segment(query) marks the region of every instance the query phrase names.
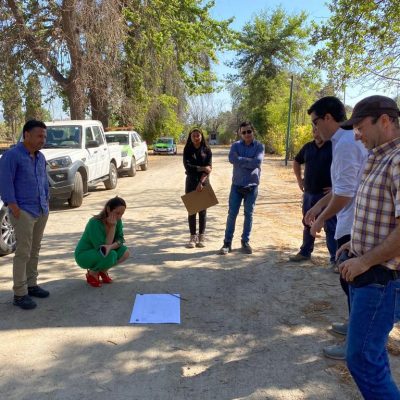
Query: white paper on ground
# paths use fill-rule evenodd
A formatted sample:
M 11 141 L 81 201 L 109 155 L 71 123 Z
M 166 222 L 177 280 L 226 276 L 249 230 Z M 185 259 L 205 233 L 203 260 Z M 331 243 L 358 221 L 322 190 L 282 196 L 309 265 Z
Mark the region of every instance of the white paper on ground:
M 166 323 L 173 323 L 180 324 L 180 294 L 137 294 L 135 300 L 130 320 L 130 323 L 135 324 Z

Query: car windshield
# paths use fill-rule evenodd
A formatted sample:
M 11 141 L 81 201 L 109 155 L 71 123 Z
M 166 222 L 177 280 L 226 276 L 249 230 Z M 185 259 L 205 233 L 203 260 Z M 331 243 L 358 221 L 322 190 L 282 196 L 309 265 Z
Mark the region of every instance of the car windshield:
M 173 144 L 173 139 L 167 138 L 161 138 L 157 140 L 157 144 Z
M 81 148 L 82 131 L 80 126 L 70 125 L 66 126 L 47 126 L 47 136 L 46 143 L 43 148 Z
M 113 134 L 106 134 L 106 139 L 107 143 L 117 143 L 125 145 L 125 144 L 129 144 L 129 139 L 128 134 L 124 135 L 125 134 L 117 134 L 119 135 Z

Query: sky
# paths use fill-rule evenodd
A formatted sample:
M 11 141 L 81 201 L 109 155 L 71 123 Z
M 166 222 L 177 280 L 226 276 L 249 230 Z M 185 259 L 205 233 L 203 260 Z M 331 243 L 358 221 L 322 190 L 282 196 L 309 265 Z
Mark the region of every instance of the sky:
M 290 14 L 298 13 L 304 11 L 308 14 L 310 21 L 313 20 L 318 23 L 326 21 L 329 17 L 330 13 L 328 8 L 323 0 L 307 0 L 303 1 L 297 0 L 215 0 L 215 5 L 211 10 L 211 15 L 218 20 L 234 17 L 234 21 L 231 26 L 234 30 L 239 30 L 256 15 L 262 11 L 275 9 L 276 7 L 281 6 Z M 388 95 L 387 91 L 380 91 L 376 90 L 372 91 L 366 90 L 356 86 L 351 86 L 346 89 L 345 99 L 347 105 L 354 106 L 358 101 L 367 96 L 374 94 Z M 222 79 L 228 74 L 235 71 L 223 64 L 234 56 L 232 52 L 224 54 L 219 54 L 220 63 L 214 69 L 219 79 Z M 223 91 L 214 97 L 223 102 L 227 109 L 230 108 L 230 96 L 227 91 Z

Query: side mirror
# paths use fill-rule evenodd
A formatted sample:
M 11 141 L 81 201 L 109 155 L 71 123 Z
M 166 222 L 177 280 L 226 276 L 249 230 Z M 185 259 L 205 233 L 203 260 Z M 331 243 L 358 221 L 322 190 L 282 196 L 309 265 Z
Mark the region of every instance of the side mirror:
M 86 143 L 86 148 L 94 148 L 99 147 L 99 142 L 96 140 L 91 140 Z

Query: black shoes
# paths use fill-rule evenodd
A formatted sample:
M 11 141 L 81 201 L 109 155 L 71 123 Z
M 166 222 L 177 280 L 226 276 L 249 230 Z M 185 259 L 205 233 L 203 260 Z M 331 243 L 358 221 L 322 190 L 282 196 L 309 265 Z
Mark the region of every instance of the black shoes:
M 21 296 L 16 296 L 14 295 L 13 305 L 20 307 L 22 309 L 26 310 L 33 309 L 37 306 L 35 302 L 27 295 Z
M 241 243 L 242 245 L 241 249 L 243 253 L 248 254 L 252 254 L 252 252 L 253 252 L 251 247 L 249 243 L 250 242 L 246 242 L 242 241 Z
M 43 289 L 38 286 L 31 286 L 33 287 L 28 287 L 28 295 L 34 297 L 41 298 L 45 298 L 49 296 L 50 295 L 49 291 Z
M 31 286 L 33 287 L 28 287 L 28 295 L 18 296 L 14 295 L 13 304 L 16 306 L 20 307 L 22 309 L 27 310 L 34 309 L 37 305 L 31 298 L 31 297 L 44 298 L 48 297 L 50 295 L 49 291 L 43 289 L 38 286 Z

